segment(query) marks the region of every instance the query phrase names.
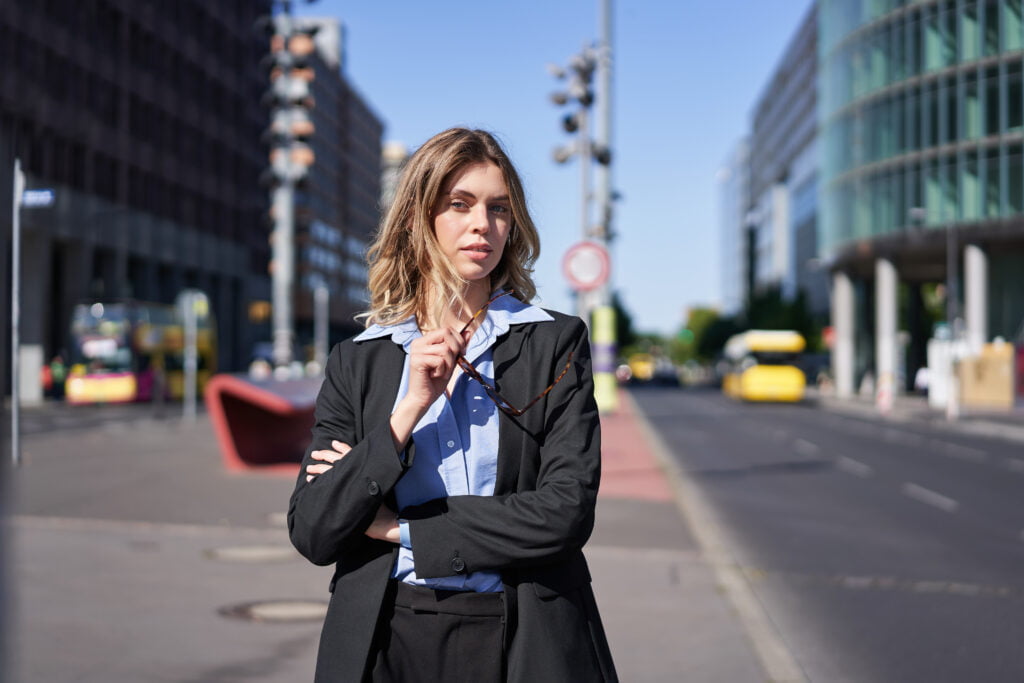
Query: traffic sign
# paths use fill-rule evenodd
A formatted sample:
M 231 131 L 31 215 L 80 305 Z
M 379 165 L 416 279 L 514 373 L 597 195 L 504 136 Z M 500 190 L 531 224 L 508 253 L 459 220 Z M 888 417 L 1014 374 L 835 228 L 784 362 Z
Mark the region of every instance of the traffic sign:
M 24 190 L 22 194 L 22 206 L 26 208 L 39 208 L 51 206 L 55 200 L 55 191 L 51 189 L 38 189 L 34 190 Z
M 563 260 L 563 272 L 571 287 L 577 292 L 588 291 L 598 288 L 606 284 L 609 278 L 611 268 L 610 259 L 607 249 L 601 244 L 591 241 L 580 241 L 568 249 Z

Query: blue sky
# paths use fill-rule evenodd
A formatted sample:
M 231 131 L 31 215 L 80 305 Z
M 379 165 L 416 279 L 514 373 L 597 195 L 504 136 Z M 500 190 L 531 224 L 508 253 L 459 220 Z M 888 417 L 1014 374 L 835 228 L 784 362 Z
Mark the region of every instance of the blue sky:
M 808 0 L 620 0 L 614 3 L 613 182 L 622 199 L 616 206 L 612 281 L 638 330 L 674 334 L 684 322 L 688 307 L 715 305 L 720 298 L 717 173 L 736 141 L 748 130 L 752 108 L 812 1 Z M 338 17 L 346 26 L 345 74 L 386 123 L 385 139 L 415 147 L 440 130 L 459 124 L 485 128 L 499 135 L 522 174 L 532 212 L 541 234 L 542 251 L 535 273 L 541 305 L 573 313 L 573 298 L 561 270 L 562 255 L 582 237 L 578 163 L 555 164 L 550 152 L 570 139 L 560 127 L 561 110 L 548 99 L 559 85 L 544 68 L 547 63 L 565 65 L 571 56 L 599 37 L 599 0 L 526 0 L 499 3 L 459 0 L 414 1 L 320 0 L 312 4 L 294 2 L 295 14 Z

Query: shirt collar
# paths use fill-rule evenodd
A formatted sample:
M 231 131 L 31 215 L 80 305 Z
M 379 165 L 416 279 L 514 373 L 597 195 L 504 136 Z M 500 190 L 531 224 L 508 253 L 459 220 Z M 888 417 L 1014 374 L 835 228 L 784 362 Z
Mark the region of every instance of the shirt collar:
M 553 317 L 541 308 L 518 300 L 512 295 L 500 297 L 489 306 L 467 349 L 466 356 L 471 362 L 483 351 L 493 345 L 497 338 L 508 332 L 512 325 L 534 322 L 546 322 L 553 321 Z M 413 315 L 401 322 L 385 326 L 373 324 L 353 339 L 355 343 L 390 336 L 393 342 L 402 346 L 407 351 L 412 341 L 422 335 Z

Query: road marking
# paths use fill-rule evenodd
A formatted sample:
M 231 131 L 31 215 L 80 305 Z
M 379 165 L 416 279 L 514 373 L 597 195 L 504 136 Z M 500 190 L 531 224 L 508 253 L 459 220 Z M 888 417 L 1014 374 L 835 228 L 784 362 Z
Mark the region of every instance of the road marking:
M 857 460 L 844 456 L 839 456 L 836 461 L 836 466 L 840 469 L 846 472 L 863 478 L 867 478 L 873 475 L 874 471 L 872 467 Z
M 987 452 L 979 449 L 960 445 L 942 441 L 933 441 L 932 443 L 936 445 L 950 456 L 959 459 L 972 462 L 985 462 L 989 457 Z
M 894 591 L 920 593 L 937 593 L 970 598 L 1005 599 L 1019 600 L 1024 594 L 1021 588 L 1003 585 L 970 583 L 948 580 L 918 580 L 898 578 L 891 576 L 814 574 L 762 569 L 753 567 L 744 567 L 744 573 L 753 582 L 763 582 L 773 579 L 785 581 L 793 586 L 810 585 L 835 587 L 852 591 Z
M 821 449 L 815 444 L 799 437 L 794 443 L 795 449 L 799 454 L 807 456 L 817 456 Z
M 882 434 L 883 440 L 890 443 L 896 443 L 914 446 L 920 445 L 924 439 L 919 435 L 903 432 L 893 429 L 885 429 Z
M 953 499 L 910 482 L 903 484 L 902 491 L 907 496 L 926 504 L 931 505 L 949 513 L 955 512 L 959 508 L 959 503 Z

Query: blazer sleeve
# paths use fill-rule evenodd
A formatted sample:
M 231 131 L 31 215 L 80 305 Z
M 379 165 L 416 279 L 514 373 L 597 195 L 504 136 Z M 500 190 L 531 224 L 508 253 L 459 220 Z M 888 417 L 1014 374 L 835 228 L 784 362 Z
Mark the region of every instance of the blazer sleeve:
M 502 496 L 452 496 L 401 510 L 401 516 L 408 520 L 416 574 L 422 578 L 434 578 L 482 570 L 502 570 L 549 564 L 581 549 L 591 534 L 600 475 L 600 425 L 593 387 L 590 347 L 586 330 L 581 320 L 575 319 L 559 337 L 555 357 L 564 358 L 573 351 L 573 369 L 548 395 L 543 435 L 540 441 L 540 465 L 535 489 Z
M 314 564 L 325 565 L 339 561 L 345 553 L 372 541 L 364 535 L 379 507 L 411 462 L 414 454 L 411 444 L 404 460 L 396 452 L 388 418 L 382 419 L 379 425 L 370 425 L 362 439 L 357 439 L 363 390 L 353 369 L 357 346 L 350 341 L 335 345 L 328 359 L 324 381 L 317 397 L 311 443 L 304 456 L 294 491 L 291 495 L 287 519 L 290 538 L 297 550 Z M 311 452 L 330 448 L 333 439 L 349 444 L 353 449 L 328 470 L 307 483 L 305 467 L 312 463 Z

